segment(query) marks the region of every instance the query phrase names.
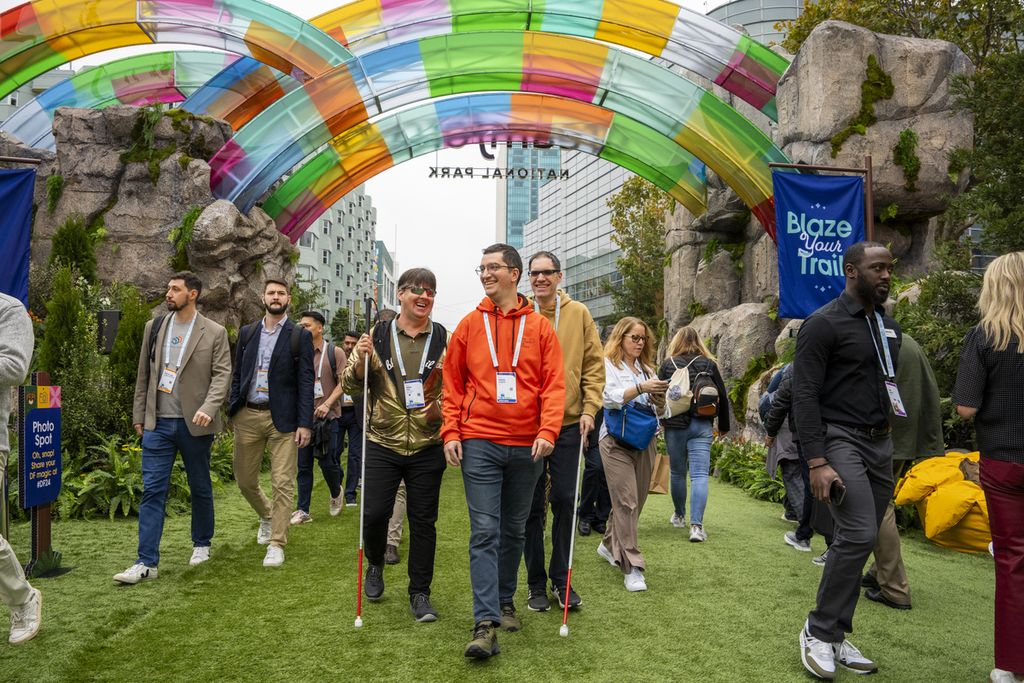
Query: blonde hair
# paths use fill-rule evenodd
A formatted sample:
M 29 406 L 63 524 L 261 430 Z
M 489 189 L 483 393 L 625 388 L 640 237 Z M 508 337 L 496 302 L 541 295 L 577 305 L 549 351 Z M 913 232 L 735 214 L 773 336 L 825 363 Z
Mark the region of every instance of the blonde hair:
M 706 346 L 696 331 L 691 326 L 684 326 L 677 331 L 670 342 L 667 352 L 667 356 L 671 357 L 687 355 L 699 355 L 714 361 L 715 357 Z
M 1019 251 L 1005 254 L 995 259 L 985 271 L 978 306 L 981 316 L 980 326 L 996 351 L 1004 351 L 1015 336 L 1019 353 L 1024 353 L 1024 252 Z
M 657 343 L 654 333 L 644 321 L 635 317 L 629 316 L 619 320 L 609 335 L 604 347 L 605 357 L 618 367 L 623 367 L 623 358 L 622 343 L 625 337 L 634 326 L 643 325 L 647 339 L 639 358 L 642 367 L 650 373 L 654 373 L 653 350 Z

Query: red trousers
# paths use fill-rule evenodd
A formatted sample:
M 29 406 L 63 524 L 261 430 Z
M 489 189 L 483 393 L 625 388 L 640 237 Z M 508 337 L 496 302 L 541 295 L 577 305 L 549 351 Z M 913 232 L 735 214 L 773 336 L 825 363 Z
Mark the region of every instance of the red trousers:
M 1017 673 L 1024 673 L 1024 572 L 1024 465 L 984 458 L 980 462 L 980 481 L 985 492 L 994 547 L 996 576 L 995 595 L 995 667 Z

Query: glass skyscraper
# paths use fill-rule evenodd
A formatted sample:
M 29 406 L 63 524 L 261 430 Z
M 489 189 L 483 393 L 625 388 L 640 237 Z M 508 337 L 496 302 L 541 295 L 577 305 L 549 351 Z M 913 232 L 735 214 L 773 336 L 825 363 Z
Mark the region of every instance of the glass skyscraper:
M 547 182 L 545 173 L 531 173 L 525 178 L 521 178 L 514 174 L 500 183 L 498 205 L 499 209 L 497 239 L 518 249 L 523 247 L 523 225 L 537 217 L 539 209 L 539 193 L 541 186 Z M 510 143 L 499 152 L 497 167 L 502 168 L 518 168 L 551 170 L 558 171 L 560 167 L 560 153 L 557 147 L 542 148 L 516 143 Z

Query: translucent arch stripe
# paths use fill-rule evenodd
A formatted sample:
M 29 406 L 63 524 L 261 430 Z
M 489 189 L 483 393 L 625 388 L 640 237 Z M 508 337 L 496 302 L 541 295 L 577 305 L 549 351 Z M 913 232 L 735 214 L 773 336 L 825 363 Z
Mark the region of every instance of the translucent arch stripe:
M 552 94 L 597 104 L 626 115 L 678 142 L 719 173 L 753 210 L 773 194 L 768 162 L 787 160 L 767 136 L 721 100 L 680 75 L 648 61 L 594 42 L 565 36 L 527 32 L 482 32 L 432 37 L 388 47 L 356 59 L 286 95 L 246 126 L 211 160 L 211 186 L 216 196 L 234 201 L 246 210 L 292 167 L 341 132 L 381 112 L 428 99 L 467 92 L 518 90 Z M 768 216 L 765 226 L 771 232 L 774 216 Z
M 492 141 L 518 141 L 559 144 L 605 158 L 651 180 L 694 213 L 704 212 L 704 189 L 703 166 L 669 140 L 631 119 L 594 105 L 554 96 L 525 93 L 484 93 L 442 99 L 412 107 L 357 126 L 332 140 L 329 146 L 289 178 L 263 203 L 263 209 L 274 219 L 279 229 L 294 242 L 331 205 L 362 182 L 404 161 L 435 150 Z
M 33 78 L 73 59 L 115 48 L 156 43 L 177 43 L 215 48 L 251 57 L 301 81 L 308 80 L 351 57 L 351 53 L 328 35 L 292 14 L 260 0 L 38 0 L 14 7 L 0 15 L 0 96 L 4 96 Z
M 779 80 L 789 61 L 727 25 L 663 0 L 546 0 L 356 0 L 313 18 L 310 23 L 328 32 L 360 56 L 398 43 L 456 32 L 473 32 L 483 30 L 522 31 L 526 30 L 595 39 L 645 52 L 703 76 L 759 109 L 772 120 L 778 120 L 774 94 Z M 253 106 L 265 106 L 295 86 L 241 60 L 246 79 L 234 83 L 227 72 L 182 105 L 187 110 L 224 119 L 237 130 L 252 118 L 253 105 L 236 112 L 237 103 L 256 98 Z
M 0 130 L 7 132 L 30 146 L 53 150 L 55 145 L 52 133 L 52 121 L 57 107 L 93 108 L 100 109 L 117 104 L 140 106 L 157 103 L 168 104 L 181 102 L 229 65 L 239 59 L 239 55 L 209 51 L 192 51 L 172 52 L 168 51 L 127 57 L 83 71 L 53 86 L 20 108 L 0 126 Z

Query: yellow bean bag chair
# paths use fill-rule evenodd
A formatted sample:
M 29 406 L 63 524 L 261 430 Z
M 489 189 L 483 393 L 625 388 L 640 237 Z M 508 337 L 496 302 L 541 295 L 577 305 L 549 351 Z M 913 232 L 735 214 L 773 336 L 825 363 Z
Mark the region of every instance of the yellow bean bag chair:
M 965 459 L 977 464 L 979 453 L 955 453 L 927 459 L 913 466 L 897 484 L 895 501 L 897 505 L 915 504 L 923 524 L 926 537 L 939 545 L 962 552 L 987 552 L 991 537 L 987 507 L 984 492 L 978 483 L 965 478 L 962 464 Z

